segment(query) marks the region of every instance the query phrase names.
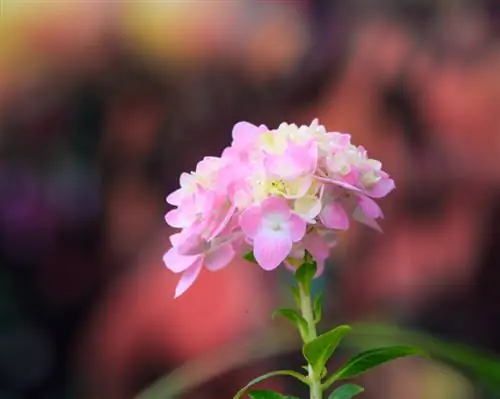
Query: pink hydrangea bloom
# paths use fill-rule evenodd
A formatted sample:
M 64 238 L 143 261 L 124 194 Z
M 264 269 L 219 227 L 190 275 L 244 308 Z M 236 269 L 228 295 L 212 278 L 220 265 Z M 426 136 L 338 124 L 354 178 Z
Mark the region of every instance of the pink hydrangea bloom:
M 182 230 L 171 237 L 172 248 L 163 256 L 166 266 L 175 273 L 182 273 L 176 292 L 176 297 L 181 295 L 193 284 L 203 267 L 210 271 L 216 271 L 228 265 L 235 256 L 242 256 L 251 249 L 258 264 L 265 270 L 272 270 L 283 264 L 293 268 L 301 263 L 307 250 L 317 261 L 319 275 L 331 249 L 335 244 L 338 232 L 348 229 L 353 219 L 380 231 L 377 220 L 383 217 L 382 211 L 374 200 L 385 196 L 395 188 L 394 182 L 382 168 L 381 162 L 369 158 L 365 149 L 352 144 L 350 135 L 336 132 L 329 132 L 315 119 L 309 127 L 283 123 L 275 130 L 241 121 L 233 127 L 232 144 L 218 157 L 205 157 L 197 166 L 194 172 L 181 174 L 180 188 L 167 197 L 167 202 L 175 207 L 167 213 L 165 220 L 171 226 Z

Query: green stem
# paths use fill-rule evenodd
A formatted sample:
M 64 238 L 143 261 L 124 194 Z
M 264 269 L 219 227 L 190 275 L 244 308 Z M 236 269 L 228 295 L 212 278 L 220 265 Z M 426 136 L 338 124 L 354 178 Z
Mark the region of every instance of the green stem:
M 307 331 L 307 336 L 304 338 L 305 344 L 313 340 L 317 337 L 316 324 L 314 320 L 314 315 L 310 293 L 307 293 L 303 285 L 299 283 L 300 305 L 300 309 L 303 317 L 307 323 L 308 330 Z M 310 384 L 310 399 L 323 399 L 323 391 L 321 385 L 321 377 L 315 373 L 311 365 L 308 365 L 308 377 Z

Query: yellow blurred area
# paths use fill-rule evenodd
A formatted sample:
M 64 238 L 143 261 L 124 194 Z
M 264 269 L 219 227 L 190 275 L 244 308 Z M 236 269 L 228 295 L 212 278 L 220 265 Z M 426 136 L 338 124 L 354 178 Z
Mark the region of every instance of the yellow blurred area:
M 124 34 L 125 43 L 135 45 L 140 51 L 149 56 L 153 55 L 161 57 L 174 57 L 174 59 L 185 59 L 210 56 L 215 52 L 220 51 L 229 39 L 228 34 L 233 26 L 238 10 L 238 2 L 183 2 L 179 1 L 165 2 L 154 1 L 148 2 L 133 1 L 124 3 L 120 13 L 120 27 Z
M 105 2 L 89 2 L 81 0 L 61 1 L 46 1 L 2 0 L 2 15 L 0 19 L 0 90 L 12 90 L 18 85 L 24 86 L 29 81 L 44 73 L 84 66 L 86 62 L 93 62 L 92 57 L 99 49 L 99 41 L 103 36 L 104 32 L 110 27 L 112 6 Z
M 196 68 L 197 63 L 204 60 L 222 59 L 228 62 L 239 63 L 254 73 L 270 73 L 282 71 L 291 65 L 302 55 L 308 44 L 308 35 L 303 14 L 294 3 L 264 2 L 257 7 L 249 7 L 245 0 L 225 1 L 158 1 L 154 0 L 110 1 L 100 1 L 2 0 L 2 10 L 0 42 L 0 87 L 6 88 L 48 70 L 81 68 L 97 62 L 96 57 L 103 56 L 103 46 L 117 46 L 128 49 L 150 62 L 160 63 L 160 69 L 167 63 L 170 68 L 191 66 Z

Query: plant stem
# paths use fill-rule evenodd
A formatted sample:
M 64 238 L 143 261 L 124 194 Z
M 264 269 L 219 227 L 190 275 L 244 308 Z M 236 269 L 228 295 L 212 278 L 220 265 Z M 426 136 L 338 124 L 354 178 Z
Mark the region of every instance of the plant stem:
M 314 317 L 311 298 L 310 294 L 306 292 L 302 284 L 299 283 L 300 303 L 300 309 L 303 317 L 307 323 L 308 330 L 305 339 L 305 344 L 313 340 L 317 337 L 316 325 Z M 323 399 L 323 394 L 321 386 L 321 377 L 315 373 L 311 365 L 308 365 L 308 376 L 310 383 L 310 399 Z

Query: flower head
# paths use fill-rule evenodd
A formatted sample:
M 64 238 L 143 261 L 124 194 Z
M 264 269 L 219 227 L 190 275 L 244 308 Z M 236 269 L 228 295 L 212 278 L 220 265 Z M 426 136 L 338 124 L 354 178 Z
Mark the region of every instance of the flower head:
M 395 188 L 394 182 L 382 168 L 380 161 L 369 158 L 366 149 L 351 144 L 351 135 L 335 132 L 329 132 L 315 119 L 309 127 L 283 123 L 275 130 L 241 121 L 234 127 L 232 144 L 222 152 L 221 157 L 205 157 L 192 173 L 182 173 L 179 188 L 167 197 L 167 202 L 176 207 L 166 214 L 166 223 L 182 231 L 171 236 L 172 247 L 164 256 L 165 265 L 175 273 L 183 273 L 175 294 L 180 296 L 193 284 L 203 267 L 213 272 L 228 265 L 236 255 L 244 256 L 243 250 L 251 249 L 257 262 L 264 270 L 271 270 L 283 264 L 293 267 L 303 261 L 306 251 L 314 257 L 320 271 L 328 255 L 331 247 L 335 245 L 337 232 L 348 229 L 351 218 L 380 231 L 377 220 L 384 215 L 374 199 L 383 197 Z

